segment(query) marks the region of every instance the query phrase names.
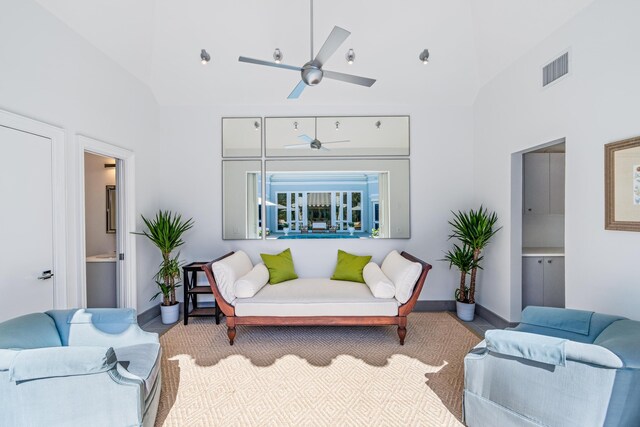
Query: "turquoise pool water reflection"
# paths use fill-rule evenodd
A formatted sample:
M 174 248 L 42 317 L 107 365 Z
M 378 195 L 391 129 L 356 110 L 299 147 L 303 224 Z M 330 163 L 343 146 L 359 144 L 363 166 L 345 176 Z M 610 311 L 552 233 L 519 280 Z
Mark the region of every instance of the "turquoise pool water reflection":
M 361 236 L 354 234 L 355 235 L 332 233 L 322 233 L 324 234 L 315 233 L 301 234 L 289 234 L 288 236 L 282 235 L 277 237 L 277 239 L 359 239 Z

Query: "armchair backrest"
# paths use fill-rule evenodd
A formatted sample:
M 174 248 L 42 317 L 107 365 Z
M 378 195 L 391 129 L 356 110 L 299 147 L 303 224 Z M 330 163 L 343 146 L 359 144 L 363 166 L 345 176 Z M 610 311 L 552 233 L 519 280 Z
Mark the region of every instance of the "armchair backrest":
M 625 317 L 609 315 L 587 311 L 559 308 L 530 306 L 523 309 L 521 323 L 513 329 L 522 332 L 533 333 L 572 340 L 573 341 L 585 343 L 593 343 L 596 338 L 609 326 L 614 322 L 624 319 Z
M 0 349 L 30 349 L 48 347 L 58 347 L 62 345 L 54 320 L 45 313 L 33 313 L 14 318 L 0 323 Z

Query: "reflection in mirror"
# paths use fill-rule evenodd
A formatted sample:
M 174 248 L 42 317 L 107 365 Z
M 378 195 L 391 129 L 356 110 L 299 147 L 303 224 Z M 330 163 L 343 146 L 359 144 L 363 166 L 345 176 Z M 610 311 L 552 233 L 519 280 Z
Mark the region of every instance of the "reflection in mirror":
M 238 117 L 226 118 L 222 118 L 222 139 L 223 157 L 260 157 L 262 152 L 261 142 L 262 144 L 262 119 L 259 117 L 250 117 L 244 118 Z
M 335 116 L 333 117 L 266 117 L 265 126 L 266 156 L 271 157 L 328 157 L 351 156 L 409 156 L 409 116 L 367 116 L 357 117 Z
M 409 160 L 338 160 L 330 162 L 304 161 L 267 161 L 265 180 L 265 224 L 268 239 L 381 238 L 409 238 Z
M 247 161 L 243 160 L 223 160 L 223 239 L 260 239 L 262 226 L 261 209 L 261 160 L 255 160 Z
M 106 233 L 112 234 L 116 232 L 116 185 L 107 185 L 106 188 Z

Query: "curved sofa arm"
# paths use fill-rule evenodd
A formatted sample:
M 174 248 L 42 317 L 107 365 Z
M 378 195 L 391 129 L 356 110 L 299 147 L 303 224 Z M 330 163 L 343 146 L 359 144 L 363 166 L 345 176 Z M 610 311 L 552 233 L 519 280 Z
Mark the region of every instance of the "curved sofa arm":
M 580 362 L 598 365 L 602 367 L 614 369 L 621 368 L 623 364 L 620 358 L 606 348 L 596 345 L 576 342 L 560 338 L 530 333 L 507 330 L 490 330 L 485 333 L 486 348 L 492 352 L 558 366 L 566 366 L 566 360 L 570 360 Z
M 228 301 L 224 297 L 219 289 L 212 270 L 212 265 L 216 262 L 234 254 L 234 252 L 232 251 L 206 264 L 201 267 L 205 274 L 207 278 L 213 293 L 217 304 L 224 315 L 229 318 L 235 316 L 235 307 Z
M 9 371 L 9 380 L 17 382 L 56 377 L 66 377 L 80 375 L 96 374 L 108 371 L 114 368 L 117 362 L 116 354 L 112 348 L 87 346 L 88 347 L 51 347 L 18 351 L 11 364 Z

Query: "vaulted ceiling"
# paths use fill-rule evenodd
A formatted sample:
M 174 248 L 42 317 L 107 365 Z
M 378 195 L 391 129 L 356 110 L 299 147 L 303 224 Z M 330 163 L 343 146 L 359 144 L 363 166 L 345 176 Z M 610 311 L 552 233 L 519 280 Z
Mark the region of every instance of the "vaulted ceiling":
M 270 60 L 276 46 L 284 53 L 283 63 L 300 66 L 309 60 L 309 2 L 304 0 L 246 0 L 224 1 L 198 0 L 35 0 L 150 88 L 160 105 L 269 104 L 295 105 L 300 104 L 404 104 L 471 105 L 482 86 L 595 0 L 315 0 L 314 5 L 315 22 L 314 43 L 316 53 L 335 24 L 353 33 L 327 63 L 324 68 L 378 79 L 371 89 L 336 81 L 324 80 L 319 86 L 307 89 L 299 100 L 286 100 L 287 96 L 300 79 L 297 72 L 240 63 L 236 60 L 240 55 Z M 206 66 L 200 65 L 199 54 L 201 48 L 207 49 L 213 60 Z M 425 47 L 431 52 L 431 62 L 425 66 L 417 58 Z M 344 54 L 352 47 L 357 55 L 355 64 L 347 65 Z

